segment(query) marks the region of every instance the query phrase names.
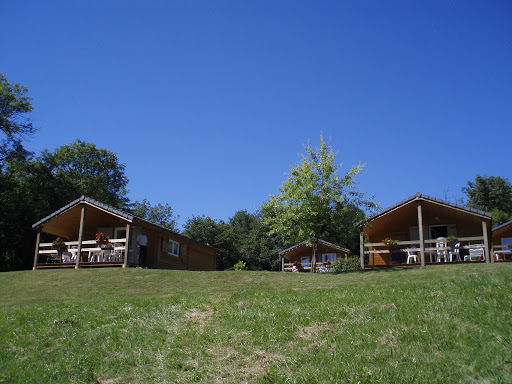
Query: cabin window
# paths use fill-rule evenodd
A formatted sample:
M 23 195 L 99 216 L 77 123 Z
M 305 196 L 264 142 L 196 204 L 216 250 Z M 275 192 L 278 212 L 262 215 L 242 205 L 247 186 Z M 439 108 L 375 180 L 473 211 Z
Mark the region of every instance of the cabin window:
M 115 230 L 115 234 L 114 238 L 117 239 L 121 239 L 126 238 L 126 227 L 116 227 Z
M 302 256 L 301 259 L 301 264 L 304 265 L 309 265 L 310 261 L 310 258 L 307 256 Z
M 176 242 L 172 240 L 168 240 L 168 245 L 167 249 L 168 253 L 175 256 L 179 256 L 180 244 L 179 242 Z
M 337 254 L 322 254 L 322 262 L 326 262 L 328 261 L 332 263 L 333 262 L 337 259 Z

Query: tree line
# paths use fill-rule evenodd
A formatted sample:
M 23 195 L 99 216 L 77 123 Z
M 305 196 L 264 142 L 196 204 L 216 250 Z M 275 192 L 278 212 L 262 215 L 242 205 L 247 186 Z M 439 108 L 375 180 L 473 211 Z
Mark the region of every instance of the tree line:
M 128 197 L 128 179 L 125 174 L 126 165 L 121 163 L 115 153 L 80 140 L 51 151 L 44 150 L 38 155 L 24 149 L 23 141 L 37 132 L 30 121 L 29 114 L 33 109 L 27 88 L 18 83 L 12 84 L 0 73 L 0 122 L 1 127 L 0 160 L 0 270 L 26 269 L 31 267 L 35 240 L 35 234 L 31 226 L 57 209 L 84 195 L 119 209 L 130 212 L 136 216 L 177 231 L 178 218 L 169 203 L 152 205 L 147 199 L 132 202 Z M 364 168 L 363 163 L 353 167 L 343 174 L 331 145 L 320 135 L 320 145 L 315 149 L 309 142 L 305 147 L 305 152 L 279 188 L 279 194 L 271 196 L 256 212 L 239 211 L 226 221 L 204 216 L 193 216 L 185 221 L 182 233 L 193 239 L 217 248 L 217 270 L 229 269 L 242 260 L 250 270 L 276 270 L 278 266 L 278 251 L 305 241 L 314 244 L 316 239 L 322 239 L 352 250 L 359 250 L 359 234 L 355 224 L 364 221 L 368 214 L 379 208 L 372 198 L 356 189 L 357 177 Z M 506 178 L 477 175 L 474 181 L 470 181 L 461 189 L 467 197 L 466 206 L 492 212 L 494 226 L 512 220 L 512 186 Z

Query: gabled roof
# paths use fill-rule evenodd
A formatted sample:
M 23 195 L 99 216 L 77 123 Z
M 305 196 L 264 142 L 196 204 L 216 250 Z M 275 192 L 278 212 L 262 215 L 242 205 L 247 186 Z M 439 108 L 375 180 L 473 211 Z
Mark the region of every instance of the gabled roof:
M 437 198 L 426 195 L 418 192 L 418 193 L 395 204 L 370 216 L 366 219 L 364 223 L 360 223 L 360 226 L 364 224 L 388 213 L 396 209 L 413 201 L 418 200 L 423 200 L 442 205 L 463 211 L 473 214 L 486 217 L 490 219 L 492 216 L 491 214 L 484 211 L 468 207 Z
M 181 237 L 203 246 L 217 250 L 215 247 L 202 243 L 170 229 L 166 227 L 151 222 L 133 215 L 121 210 L 82 195 L 82 196 L 51 214 L 43 219 L 32 225 L 32 228 L 35 229 L 43 225 L 52 219 L 72 208 L 80 204 L 85 203 L 116 216 L 131 223 L 134 222 L 135 225 L 146 224 L 153 227 L 159 228 L 163 230 L 177 235 Z
M 350 250 L 328 242 L 320 239 L 318 239 L 319 244 L 322 244 L 328 247 L 341 251 L 350 252 Z M 280 251 L 279 254 L 281 256 L 289 252 L 306 244 L 307 241 L 304 241 L 300 243 L 284 250 Z
M 512 225 L 512 220 L 510 221 L 509 221 L 498 226 L 492 229 L 493 232 L 504 228 L 508 226 Z
M 33 230 L 55 217 L 75 206 L 82 203 L 87 203 L 96 207 L 125 219 L 131 222 L 134 218 L 134 216 L 130 214 L 118 209 L 108 205 L 102 203 L 83 195 L 81 197 L 56 211 L 34 224 L 32 226 Z

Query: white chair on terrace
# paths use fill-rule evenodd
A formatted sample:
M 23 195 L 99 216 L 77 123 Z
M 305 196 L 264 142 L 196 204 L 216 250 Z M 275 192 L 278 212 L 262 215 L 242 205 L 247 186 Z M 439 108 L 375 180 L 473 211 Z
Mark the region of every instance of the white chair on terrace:
M 447 245 L 446 239 L 442 237 L 438 238 L 437 237 L 436 248 L 436 262 L 441 262 L 441 258 L 442 260 L 443 258 L 446 263 L 448 260 L 448 253 L 446 249 Z
M 112 251 L 111 252 L 111 261 L 123 261 L 123 256 L 125 249 L 124 245 L 119 247 L 114 247 Z
M 462 260 L 460 258 L 459 248 L 460 250 L 460 242 L 459 242 L 454 245 L 454 249 L 453 251 L 449 251 L 449 254 L 450 262 L 452 262 L 454 258 L 458 261 Z
M 407 259 L 406 263 L 409 264 L 412 262 L 413 263 L 417 263 L 419 259 L 418 251 L 407 251 Z M 415 248 L 414 246 L 413 248 Z
M 62 262 L 65 263 L 70 263 L 72 262 L 72 258 L 73 256 L 71 252 L 63 252 L 62 255 Z

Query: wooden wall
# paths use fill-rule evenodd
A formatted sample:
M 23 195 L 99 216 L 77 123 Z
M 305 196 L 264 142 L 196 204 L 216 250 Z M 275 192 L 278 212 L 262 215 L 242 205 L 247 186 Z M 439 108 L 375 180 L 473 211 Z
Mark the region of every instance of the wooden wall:
M 179 234 L 164 229 L 159 227 L 151 227 L 145 226 L 147 236 L 149 241 L 148 248 L 147 262 L 146 263 L 148 267 L 169 269 L 186 270 L 215 270 L 216 262 L 216 250 Z M 167 245 L 169 240 L 180 243 L 179 256 L 172 255 L 168 252 Z

